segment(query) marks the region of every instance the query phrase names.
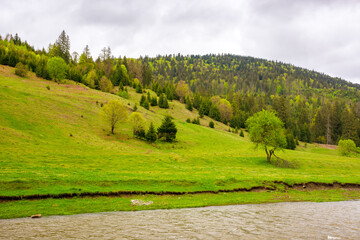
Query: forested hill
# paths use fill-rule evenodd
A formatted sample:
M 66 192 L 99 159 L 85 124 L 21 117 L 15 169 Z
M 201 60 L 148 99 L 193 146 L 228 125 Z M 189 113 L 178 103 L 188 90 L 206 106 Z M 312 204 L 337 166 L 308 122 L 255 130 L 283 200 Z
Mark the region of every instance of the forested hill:
M 280 95 L 309 94 L 309 90 L 315 89 L 318 94 L 320 89 L 328 93 L 338 94 L 340 93 L 330 90 L 344 90 L 352 92 L 341 92 L 345 96 L 359 97 L 354 89 L 360 90 L 360 85 L 356 84 L 337 78 L 331 77 L 325 74 L 280 62 L 270 61 L 264 59 L 227 54 L 217 55 L 213 54 L 201 56 L 197 55 L 184 56 L 179 54 L 175 55 L 158 56 L 155 58 L 150 58 L 146 57 L 142 60 L 150 65 L 154 76 L 159 82 L 169 80 L 175 82 L 183 80 L 189 84 L 192 92 L 200 92 L 204 94 L 227 96 L 230 92 L 239 92 L 262 93 L 272 95 L 276 94 Z
M 197 110 L 200 117 L 206 115 L 217 121 L 221 121 L 233 128 L 244 128 L 246 120 L 255 113 L 264 109 L 275 110 L 287 130 L 288 143 L 294 142 L 294 139 L 306 142 L 314 142 L 335 144 L 341 139 L 351 139 L 360 147 L 360 85 L 351 83 L 344 80 L 288 64 L 261 59 L 228 54 L 222 55 L 189 56 L 175 55 L 159 56 L 154 58 L 142 57 L 137 59 L 122 57 L 117 58 L 112 55 L 110 47 L 103 48 L 100 56 L 93 58 L 89 48 L 86 44 L 82 53 L 70 52 L 70 37 L 63 31 L 55 42 L 49 45 L 49 49 L 36 50 L 17 35 L 13 36 L 0 37 L 0 64 L 16 67 L 20 76 L 23 69 L 35 72 L 38 77 L 59 82 L 64 78 L 69 79 L 95 89 L 116 94 L 122 97 L 127 97 L 127 88 L 132 87 L 139 93 L 147 93 L 144 89 L 149 88 L 156 92 L 163 104 L 169 100 L 179 100 L 184 103 L 189 111 Z M 161 104 L 155 101 L 151 100 L 152 104 Z M 149 99 L 145 106 L 149 106 Z M 144 106 L 144 101 L 140 105 Z

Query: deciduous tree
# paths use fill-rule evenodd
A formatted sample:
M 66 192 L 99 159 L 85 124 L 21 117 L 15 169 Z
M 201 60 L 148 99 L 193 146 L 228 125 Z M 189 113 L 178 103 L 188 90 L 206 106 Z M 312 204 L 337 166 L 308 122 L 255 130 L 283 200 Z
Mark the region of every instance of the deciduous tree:
M 66 74 L 67 66 L 66 62 L 60 57 L 53 57 L 49 59 L 47 65 L 47 70 L 51 78 L 57 82 L 65 78 Z
M 114 129 L 122 122 L 126 121 L 128 116 L 127 110 L 126 109 L 120 101 L 116 100 L 111 100 L 106 104 L 104 105 L 101 111 L 101 116 L 105 123 L 109 124 L 111 129 L 111 133 L 114 134 Z
M 256 144 L 256 148 L 260 147 L 264 149 L 267 155 L 267 160 L 270 164 L 270 162 L 272 155 L 275 155 L 275 150 L 284 148 L 286 145 L 286 139 L 284 134 L 284 130 L 282 121 L 277 117 L 273 111 L 262 110 L 262 111 L 255 114 L 246 121 L 247 127 L 249 131 L 251 141 Z

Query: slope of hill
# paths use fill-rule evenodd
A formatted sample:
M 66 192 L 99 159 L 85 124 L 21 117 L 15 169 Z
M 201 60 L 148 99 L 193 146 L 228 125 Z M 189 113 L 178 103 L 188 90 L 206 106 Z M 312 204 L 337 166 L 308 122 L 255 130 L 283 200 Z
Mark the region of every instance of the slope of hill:
M 299 169 L 282 169 L 267 164 L 264 151 L 255 151 L 251 142 L 233 133 L 227 132 L 228 127 L 216 121 L 215 130 L 207 127 L 210 119 L 204 116 L 200 126 L 184 122 L 188 118 L 198 117 L 197 111 L 190 112 L 178 101 L 172 101 L 168 110 L 152 107 L 148 110 L 141 107 L 137 110 L 142 113 L 149 124 L 152 120 L 158 128 L 165 114 L 173 115 L 178 128 L 177 143 L 158 142 L 150 144 L 134 138 L 129 123 L 124 123 L 111 135 L 107 126 L 100 121 L 99 114 L 102 104 L 111 99 L 118 99 L 127 107 L 130 114 L 134 105 L 138 103 L 141 95 L 129 88 L 129 99 L 123 99 L 116 95 L 93 90 L 81 84 L 70 81 L 60 84 L 38 78 L 32 74 L 27 78 L 15 77 L 13 68 L 0 65 L 0 196 L 44 195 L 49 194 L 122 191 L 183 192 L 227 190 L 273 185 L 280 181 L 289 184 L 313 182 L 332 183 L 336 181 L 342 183 L 360 183 L 359 173 L 360 163 L 358 159 L 338 156 L 336 150 L 325 149 L 314 145 L 300 145 L 296 151 L 285 150 L 280 156 L 289 160 L 298 162 Z M 0 202 L 0 208 L 11 211 L 1 217 L 25 216 L 13 213 L 19 209 L 9 207 L 16 203 Z M 89 209 L 75 210 L 67 212 L 48 212 L 48 214 L 59 214 L 90 211 Z M 207 195 L 212 201 L 207 204 L 220 204 L 225 202 Z M 192 204 L 178 206 L 200 206 L 204 204 Z M 233 199 L 231 203 L 237 203 L 242 201 Z

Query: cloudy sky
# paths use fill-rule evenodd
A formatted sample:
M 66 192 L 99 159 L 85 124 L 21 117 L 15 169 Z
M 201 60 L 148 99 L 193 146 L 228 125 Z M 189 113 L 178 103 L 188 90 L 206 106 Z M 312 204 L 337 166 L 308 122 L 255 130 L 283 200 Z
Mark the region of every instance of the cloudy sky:
M 94 58 L 98 56 L 102 48 L 110 46 L 114 56 L 136 57 L 178 53 L 185 54 L 229 53 L 281 61 L 321 72 L 350 81 L 360 83 L 360 1 L 354 0 L 220 0 L 106 0 L 58 0 L 54 1 L 42 0 L 0 0 L 0 33 L 3 37 L 8 33 L 18 33 L 22 39 L 27 41 L 36 48 L 48 47 L 49 43 L 54 43 L 63 29 L 70 37 L 72 51 L 82 52 L 87 43 Z

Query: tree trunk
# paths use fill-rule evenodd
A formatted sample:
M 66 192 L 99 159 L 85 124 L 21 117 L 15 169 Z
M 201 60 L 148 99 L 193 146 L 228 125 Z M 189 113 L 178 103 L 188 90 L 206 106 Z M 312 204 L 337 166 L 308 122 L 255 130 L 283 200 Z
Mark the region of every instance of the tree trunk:
M 111 133 L 114 134 L 114 126 L 111 126 Z
M 272 153 L 271 149 L 269 152 L 265 146 L 265 151 L 267 155 L 267 162 L 271 163 L 270 162 Z

